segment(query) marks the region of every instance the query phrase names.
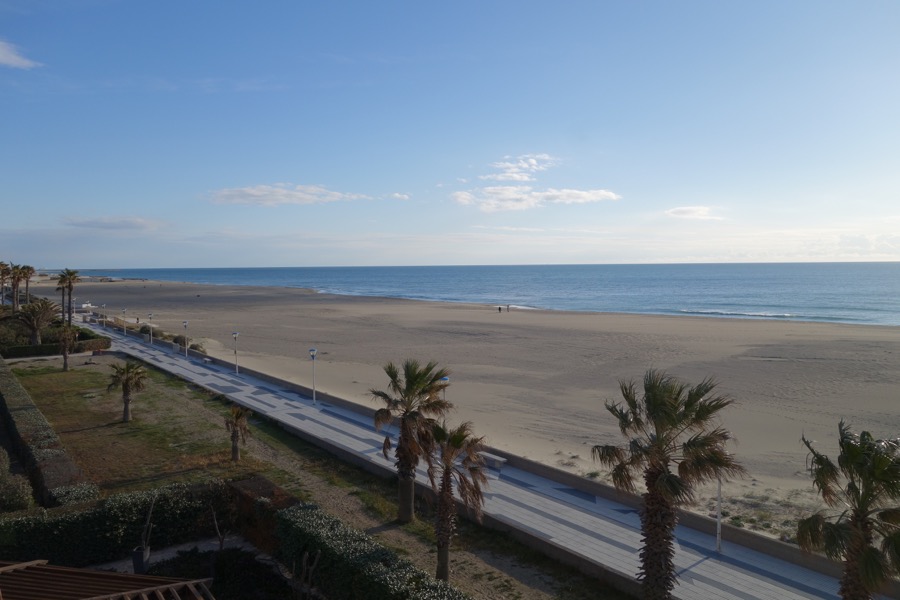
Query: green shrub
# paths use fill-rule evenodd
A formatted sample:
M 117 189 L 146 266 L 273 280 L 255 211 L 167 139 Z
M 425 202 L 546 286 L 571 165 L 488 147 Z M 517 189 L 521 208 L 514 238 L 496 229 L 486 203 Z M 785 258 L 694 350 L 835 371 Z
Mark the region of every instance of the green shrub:
M 0 478 L 0 512 L 8 512 L 22 510 L 31 508 L 34 504 L 31 486 L 27 478 L 22 475 L 13 475 L 7 474 Z
M 223 508 L 230 500 L 221 481 L 200 486 L 172 485 L 156 490 L 115 495 L 88 505 L 63 507 L 0 520 L 0 560 L 24 561 L 44 558 L 55 564 L 77 567 L 121 559 L 141 543 L 141 534 L 150 507 L 153 502 L 151 547 L 165 547 L 212 535 L 211 509 L 216 508 L 221 527 L 231 529 L 234 525 L 222 516 L 229 514 Z
M 408 561 L 397 556 L 364 533 L 347 527 L 339 520 L 323 512 L 316 505 L 300 504 L 278 512 L 276 530 L 280 545 L 279 554 L 283 564 L 300 564 L 304 551 L 313 556 L 317 552 L 321 553 L 317 570 L 316 582 L 330 599 L 339 600 L 365 597 L 372 600 L 395 600 L 411 598 L 426 600 L 461 600 L 468 597 L 444 582 L 435 580 Z
M 96 484 L 89 482 L 84 482 L 71 485 L 58 487 L 50 490 L 50 495 L 54 504 L 60 506 L 64 506 L 74 504 L 79 504 L 95 500 L 100 497 L 100 489 Z

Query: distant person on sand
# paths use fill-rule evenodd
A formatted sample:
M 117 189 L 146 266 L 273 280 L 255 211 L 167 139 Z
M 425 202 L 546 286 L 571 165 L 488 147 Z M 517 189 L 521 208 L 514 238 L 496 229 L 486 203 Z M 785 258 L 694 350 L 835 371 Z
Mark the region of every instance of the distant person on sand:
M 508 303 L 506 306 L 507 312 L 511 311 L 510 310 L 510 306 Z
M 502 306 L 498 306 L 498 312 L 502 313 Z

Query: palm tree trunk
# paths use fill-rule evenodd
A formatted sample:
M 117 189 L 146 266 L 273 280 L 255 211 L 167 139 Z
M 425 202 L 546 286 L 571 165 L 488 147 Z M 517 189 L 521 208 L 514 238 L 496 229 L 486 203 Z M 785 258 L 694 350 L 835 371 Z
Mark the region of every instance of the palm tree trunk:
M 440 488 L 438 494 L 438 503 L 435 528 L 435 532 L 437 543 L 437 563 L 436 576 L 437 580 L 449 581 L 449 554 L 450 546 L 455 527 L 455 506 L 453 498 L 453 488 L 450 470 L 445 469 L 442 475 Z
M 642 584 L 642 600 L 670 600 L 676 577 L 674 561 L 674 530 L 677 523 L 677 514 L 674 506 L 664 497 L 654 490 L 655 483 L 664 472 L 660 469 L 650 468 L 644 476 L 648 491 L 643 495 L 643 506 L 640 512 L 643 545 L 640 553 L 641 565 L 638 578 Z
M 232 430 L 231 440 L 232 444 L 232 456 L 231 458 L 233 462 L 238 462 L 240 459 L 239 434 L 237 427 L 235 426 Z
M 437 566 L 435 578 L 444 581 L 449 581 L 449 557 L 450 545 L 438 543 L 437 548 Z
M 128 423 L 131 419 L 131 414 L 130 405 L 131 401 L 130 394 L 123 393 L 123 423 Z
M 414 509 L 415 491 L 415 476 L 411 477 L 405 477 L 401 476 L 399 479 L 398 518 L 399 523 L 409 523 L 413 521 L 415 517 Z
M 846 551 L 839 591 L 840 597 L 844 600 L 871 600 L 872 594 L 867 588 L 862 578 L 860 559 L 873 544 L 872 527 L 865 517 L 861 517 L 857 514 L 853 514 L 850 519 L 851 528 L 858 534 L 853 537 Z
M 69 357 L 68 344 L 64 342 L 62 345 L 63 365 L 63 371 L 66 372 L 69 370 Z
M 70 287 L 68 290 L 69 302 L 69 306 L 68 323 L 71 327 L 72 321 L 74 306 L 73 297 L 73 288 Z
M 64 324 L 66 320 L 66 290 L 65 286 L 61 286 L 61 300 L 60 309 L 62 314 L 61 315 Z

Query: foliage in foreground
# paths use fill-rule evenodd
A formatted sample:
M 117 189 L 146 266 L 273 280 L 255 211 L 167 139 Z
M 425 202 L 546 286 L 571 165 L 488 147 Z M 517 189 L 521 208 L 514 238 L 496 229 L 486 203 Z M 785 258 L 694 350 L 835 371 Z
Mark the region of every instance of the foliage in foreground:
M 467 596 L 444 582 L 435 580 L 412 564 L 376 542 L 364 533 L 347 527 L 340 521 L 311 504 L 299 504 L 277 512 L 276 533 L 280 542 L 280 559 L 285 564 L 302 564 L 304 551 L 314 555 L 321 552 L 316 572 L 316 581 L 326 595 L 333 600 L 349 600 L 359 598 L 374 600 L 397 600 L 411 598 L 422 600 L 467 600 Z
M 867 430 L 856 436 L 842 420 L 839 425 L 839 457 L 836 465 L 826 456 L 817 451 L 806 437 L 801 438 L 810 452 L 809 471 L 814 484 L 829 507 L 840 509 L 840 514 L 828 515 L 822 510 L 798 523 L 798 544 L 806 550 L 823 550 L 830 558 L 845 561 L 839 592 L 843 600 L 868 600 L 894 574 L 900 571 L 900 439 L 877 440 Z
M 25 515 L 11 517 L 0 520 L 0 560 L 14 560 L 21 561 L 45 559 L 54 564 L 78 567 L 121 559 L 141 542 L 142 531 L 151 502 L 155 499 L 151 545 L 157 547 L 164 547 L 214 535 L 214 527 L 211 522 L 212 508 L 216 508 L 218 515 L 228 515 L 225 505 L 229 499 L 221 481 L 201 486 L 171 485 L 154 491 L 134 492 L 112 496 L 89 505 L 38 511 Z M 233 527 L 233 523 L 219 523 L 224 527 Z

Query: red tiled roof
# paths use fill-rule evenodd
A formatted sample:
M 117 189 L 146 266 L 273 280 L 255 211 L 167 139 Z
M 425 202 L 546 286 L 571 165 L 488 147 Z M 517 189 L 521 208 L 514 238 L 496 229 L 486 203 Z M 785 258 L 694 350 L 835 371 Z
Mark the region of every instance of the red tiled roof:
M 97 571 L 47 565 L 47 561 L 38 560 L 19 563 L 0 561 L 0 600 L 186 600 L 215 600 L 206 586 L 212 579 L 187 580 L 163 577 Z

